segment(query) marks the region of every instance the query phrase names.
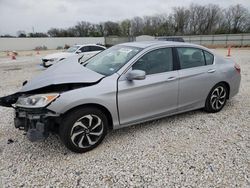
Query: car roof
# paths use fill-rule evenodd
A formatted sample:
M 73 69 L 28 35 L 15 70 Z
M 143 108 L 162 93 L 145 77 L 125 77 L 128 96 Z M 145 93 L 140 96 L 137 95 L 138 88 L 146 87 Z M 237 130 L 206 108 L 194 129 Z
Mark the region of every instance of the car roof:
M 96 46 L 105 48 L 106 47 L 101 45 L 95 44 L 84 44 L 82 45 L 76 44 L 73 46 L 77 46 L 79 49 L 79 47 L 90 46 Z
M 200 48 L 205 49 L 205 47 L 195 44 L 183 42 L 171 41 L 160 41 L 157 40 L 153 41 L 149 41 L 135 42 L 131 42 L 119 44 L 121 45 L 134 47 L 143 48 L 143 49 L 148 48 L 154 47 L 169 46 L 167 47 L 176 46 L 183 46 L 196 47 Z

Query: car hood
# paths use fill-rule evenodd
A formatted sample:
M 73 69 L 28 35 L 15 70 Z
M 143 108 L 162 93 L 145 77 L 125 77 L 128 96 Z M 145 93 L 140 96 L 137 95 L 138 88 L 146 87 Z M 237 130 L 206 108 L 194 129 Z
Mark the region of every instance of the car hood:
M 68 84 L 81 84 L 79 83 L 89 84 L 97 82 L 103 78 L 105 76 L 86 68 L 78 62 L 78 58 L 76 57 L 70 57 L 55 65 L 49 68 L 42 73 L 26 83 L 20 91 L 21 93 L 38 89 L 53 85 Z
M 64 59 L 69 57 L 72 56 L 76 55 L 77 54 L 66 52 L 57 52 L 59 53 L 50 54 L 42 58 L 43 59 Z

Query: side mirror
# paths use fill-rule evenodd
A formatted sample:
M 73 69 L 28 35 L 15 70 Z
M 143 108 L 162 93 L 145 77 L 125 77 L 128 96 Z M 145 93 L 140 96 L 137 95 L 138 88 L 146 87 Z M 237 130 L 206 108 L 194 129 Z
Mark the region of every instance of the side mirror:
M 127 75 L 128 76 L 126 76 L 129 81 L 136 80 L 144 80 L 146 78 L 146 74 L 145 71 L 139 70 L 134 70 L 130 71 Z
M 81 50 L 77 50 L 75 53 L 78 54 L 83 52 Z

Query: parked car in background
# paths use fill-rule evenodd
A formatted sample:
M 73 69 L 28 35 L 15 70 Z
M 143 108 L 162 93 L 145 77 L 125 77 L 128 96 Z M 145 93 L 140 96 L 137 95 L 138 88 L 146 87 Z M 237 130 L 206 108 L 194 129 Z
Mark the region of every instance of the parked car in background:
M 183 38 L 181 37 L 158 37 L 157 39 L 161 41 L 168 41 L 181 42 L 185 42 Z
M 106 47 L 100 45 L 92 44 L 88 44 L 86 45 L 75 45 L 67 49 L 66 51 L 52 54 L 46 56 L 42 58 L 42 65 L 47 68 L 55 63 L 71 56 L 84 56 L 85 59 L 87 59 L 100 52 L 106 49 Z
M 72 57 L 48 69 L 41 74 L 26 83 L 20 91 L 12 95 L 0 98 L 0 105 L 15 108 L 15 127 L 26 131 L 28 138 L 32 141 L 42 140 L 48 137 L 50 132 L 58 133 L 63 143 L 71 150 L 78 153 L 89 151 L 100 144 L 109 130 L 116 129 L 171 115 L 202 108 L 211 113 L 219 112 L 223 108 L 227 101 L 238 93 L 241 77 L 239 65 L 228 59 L 222 58 L 206 48 L 195 44 L 157 41 L 149 42 L 142 42 L 126 43 L 114 46 L 94 56 L 82 64 L 78 63 L 78 58 Z

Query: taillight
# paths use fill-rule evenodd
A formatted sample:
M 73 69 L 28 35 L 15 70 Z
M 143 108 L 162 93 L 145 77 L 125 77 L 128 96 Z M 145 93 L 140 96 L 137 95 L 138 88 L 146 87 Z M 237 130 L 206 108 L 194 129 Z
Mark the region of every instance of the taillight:
M 240 75 L 241 69 L 240 67 L 236 62 L 234 66 L 236 70 Z

